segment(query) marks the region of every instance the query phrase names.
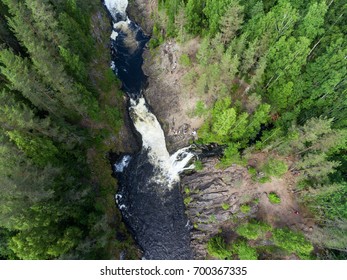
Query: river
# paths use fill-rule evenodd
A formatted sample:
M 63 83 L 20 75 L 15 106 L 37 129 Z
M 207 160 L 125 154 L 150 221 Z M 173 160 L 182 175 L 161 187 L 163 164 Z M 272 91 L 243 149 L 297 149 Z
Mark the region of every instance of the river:
M 142 148 L 138 153 L 130 155 L 123 155 L 114 165 L 114 171 L 118 180 L 118 192 L 116 196 L 116 201 L 121 212 L 124 220 L 134 238 L 143 251 L 143 259 L 192 259 L 193 255 L 190 246 L 190 235 L 191 225 L 185 213 L 185 208 L 180 190 L 180 174 L 185 170 L 195 168 L 190 164 L 195 155 L 189 151 L 189 147 L 182 149 L 171 155 L 167 151 L 164 133 L 157 119 L 148 106 L 142 92 L 146 84 L 146 77 L 142 70 L 143 59 L 142 55 L 149 38 L 136 23 L 130 20 L 126 13 L 128 0 L 105 0 L 105 5 L 111 15 L 113 23 L 113 30 L 111 36 L 112 69 L 121 81 L 123 90 L 128 96 L 129 115 L 142 142 Z

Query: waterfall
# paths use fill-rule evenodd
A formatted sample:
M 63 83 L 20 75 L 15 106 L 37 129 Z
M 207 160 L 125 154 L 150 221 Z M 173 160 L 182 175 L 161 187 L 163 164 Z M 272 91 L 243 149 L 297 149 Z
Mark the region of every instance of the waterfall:
M 159 183 L 168 187 L 171 188 L 174 184 L 179 182 L 179 174 L 185 170 L 194 168 L 194 164 L 186 167 L 189 162 L 194 156 L 193 154 L 188 152 L 189 147 L 180 150 L 170 156 L 167 150 L 164 133 L 156 117 L 150 112 L 145 103 L 145 99 L 142 97 L 137 100 L 131 100 L 131 108 L 130 106 L 131 117 L 134 123 L 136 130 L 142 135 L 142 148 L 148 150 L 148 159 L 157 169 L 156 175 L 154 179 Z

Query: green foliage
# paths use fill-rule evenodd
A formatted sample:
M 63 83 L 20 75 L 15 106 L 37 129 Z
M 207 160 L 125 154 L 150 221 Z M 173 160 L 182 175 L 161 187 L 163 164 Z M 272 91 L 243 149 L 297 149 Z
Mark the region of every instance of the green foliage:
M 219 28 L 222 34 L 222 42 L 225 44 L 230 43 L 230 42 L 236 35 L 236 33 L 242 26 L 244 14 L 243 16 L 243 6 L 239 5 L 239 1 L 233 0 L 231 0 L 229 5 L 228 5 L 224 7 L 225 11 L 225 12 L 222 16 L 222 13 L 220 19 L 219 23 Z
M 217 220 L 215 215 L 213 213 L 211 216 L 210 214 L 209 222 L 212 223 L 216 223 Z
M 224 15 L 226 9 L 230 4 L 233 1 L 229 0 L 222 0 L 215 2 L 217 1 L 211 0 L 206 0 L 205 6 L 203 10 L 204 15 L 206 16 L 208 25 L 209 33 L 214 35 L 215 34 L 219 31 L 220 18 Z
M 71 75 L 75 75 L 78 81 L 82 82 L 86 80 L 87 78 L 86 68 L 79 56 L 74 54 L 69 50 L 61 46 L 60 47 L 60 54 L 64 61 L 66 65 L 66 67 Z
M 185 27 L 187 30 L 189 32 L 196 35 L 199 34 L 204 26 L 204 19 L 203 14 L 204 0 L 188 0 L 185 9 L 186 23 Z
M 27 156 L 33 160 L 33 162 L 40 166 L 44 166 L 56 162 L 56 156 L 58 155 L 59 151 L 52 141 L 46 138 L 28 136 L 26 135 L 22 135 L 18 132 L 14 131 L 11 131 L 7 133 L 10 139 L 15 143 L 18 148 L 24 152 Z
M 258 258 L 259 257 L 257 252 L 256 249 L 248 245 L 249 244 L 245 241 L 241 240 L 241 241 L 236 242 L 232 247 L 233 252 L 239 256 L 237 257 L 241 260 L 257 260 Z
M 299 24 L 299 28 L 297 32 L 299 36 L 305 36 L 311 40 L 325 32 L 324 31 L 323 27 L 324 23 L 324 18 L 327 11 L 327 4 L 323 1 L 319 2 L 321 3 L 313 2 L 309 7 L 307 13 L 304 17 L 301 24 Z
M 231 253 L 227 248 L 226 244 L 224 240 L 221 236 L 215 236 L 210 239 L 207 244 L 207 249 L 209 254 L 221 260 L 229 259 L 231 257 Z
M 292 128 L 286 136 L 279 139 L 274 145 L 276 150 L 284 154 L 294 153 L 299 157 L 295 165 L 296 168 L 302 172 L 302 178 L 314 184 L 321 183 L 327 181 L 329 174 L 334 173 L 341 163 L 329 159 L 328 155 L 335 149 L 336 153 L 340 153 L 340 149 L 345 146 L 346 141 L 345 130 L 332 129 L 332 120 L 321 118 L 317 119 L 315 118 L 309 120 L 302 126 Z
M 255 176 L 257 173 L 257 172 L 256 168 L 252 167 L 250 167 L 249 169 L 248 167 L 248 172 L 251 176 Z
M 244 164 L 244 160 L 242 160 L 240 154 L 238 150 L 240 147 L 240 145 L 231 143 L 233 144 L 229 144 L 227 148 L 224 151 L 224 155 L 222 159 L 221 160 L 221 166 L 224 167 L 228 167 L 232 164 L 239 164 L 243 165 Z
M 204 170 L 203 169 L 203 165 L 201 161 L 200 160 L 196 160 L 198 161 L 195 161 L 194 166 L 195 166 L 195 170 L 198 171 Z
M 161 45 L 164 42 L 164 38 L 161 32 L 160 26 L 156 23 L 155 25 L 154 23 L 153 29 L 152 36 L 149 42 L 149 45 L 150 49 L 154 49 Z
M 185 67 L 187 67 L 191 66 L 191 62 L 189 56 L 186 54 L 182 54 L 179 59 L 179 63 Z
M 271 230 L 271 226 L 265 223 L 258 221 L 254 220 L 250 220 L 252 221 L 239 225 L 236 229 L 237 234 L 250 240 L 255 240 L 259 238 L 263 238 L 267 232 Z
M 240 211 L 245 214 L 249 213 L 251 209 L 251 207 L 249 205 L 245 204 L 244 204 L 240 206 Z
M 339 183 L 341 184 L 321 185 L 317 185 L 308 189 L 303 198 L 303 200 L 309 207 L 319 220 L 330 220 L 330 221 L 347 219 L 347 205 L 346 203 L 347 187 L 346 183 Z
M 290 253 L 293 253 L 304 259 L 309 257 L 313 249 L 313 248 L 312 244 L 308 241 L 307 241 L 305 237 L 302 233 L 296 232 L 294 232 L 288 229 L 274 229 L 273 232 L 273 238 L 275 245 L 276 245 Z
M 21 259 L 36 260 L 49 259 L 58 257 L 66 253 L 72 248 L 76 246 L 81 237 L 82 233 L 80 229 L 71 227 L 64 232 L 62 236 L 58 237 L 56 229 L 47 227 L 49 228 L 35 228 L 29 231 L 22 231 L 12 238 L 9 244 L 10 249 Z
M 94 10 L 97 6 L 90 1 L 69 0 L 59 1 L 28 0 L 22 1 L 3 0 L 6 6 L 5 13 L 1 13 L 0 28 L 0 77 L 2 81 L 0 85 L 0 237 L 4 242 L 0 244 L 0 258 L 16 259 L 97 258 L 109 257 L 111 250 L 115 250 L 115 245 L 110 245 L 114 235 L 107 228 L 112 223 L 118 223 L 112 226 L 120 233 L 122 224 L 114 211 L 114 202 L 111 194 L 115 184 L 109 173 L 101 170 L 108 170 L 110 165 L 104 155 L 112 148 L 105 148 L 105 135 L 117 132 L 122 123 L 121 101 L 118 104 L 117 85 L 113 74 L 106 61 L 110 58 L 104 50 L 105 42 L 109 35 L 101 34 L 96 41 L 92 36 L 90 17 L 97 11 L 99 16 L 106 16 L 102 10 Z M 112 219 L 104 221 L 103 228 L 97 228 L 98 222 L 108 212 Z M 2 30 L 3 26 L 9 37 L 4 41 Z M 101 164 L 96 167 L 92 163 L 100 159 Z M 104 202 L 111 197 L 111 205 Z M 6 22 L 1 19 L 4 14 L 7 18 Z M 105 74 L 105 79 L 99 78 Z M 4 8 L 2 3 L 0 9 Z
M 199 129 L 198 134 L 201 139 L 204 143 L 208 143 L 229 144 L 229 150 L 226 150 L 226 154 L 225 161 L 228 162 L 234 156 L 238 157 L 235 148 L 242 148 L 240 141 L 244 145 L 251 139 L 255 137 L 259 131 L 261 125 L 267 122 L 270 109 L 269 105 L 265 104 L 261 104 L 251 116 L 249 114 L 245 113 L 238 114 L 236 108 L 232 107 L 230 98 L 226 97 L 216 101 L 212 110 L 210 119 L 206 121 L 204 125 Z
M 270 192 L 268 196 L 268 198 L 270 202 L 270 203 L 275 204 L 279 204 L 281 203 L 281 199 L 280 198 L 276 193 L 272 192 Z
M 339 252 L 343 253 L 347 245 L 346 234 L 347 234 L 346 219 L 336 219 L 325 222 L 324 226 L 315 228 L 312 238 L 315 243 L 323 247 L 334 250 L 335 252 Z
M 11 238 L 13 233 L 10 233 L 12 232 L 5 229 L 1 228 L 0 229 L 0 260 L 6 260 L 15 259 L 15 256 L 13 252 L 9 247 L 8 244 Z
M 264 176 L 258 179 L 258 181 L 259 183 L 264 184 L 270 182 L 271 182 L 271 178 L 267 176 Z
M 200 101 L 197 101 L 193 114 L 195 116 L 201 117 L 205 115 L 208 111 L 208 108 L 207 110 L 206 106 L 203 101 L 199 100 Z
M 179 0 L 172 0 L 170 1 L 166 0 L 162 0 L 164 1 L 159 1 L 159 8 L 162 9 L 164 8 L 166 11 L 168 18 L 168 20 L 166 28 L 166 33 L 168 37 L 173 37 L 175 36 L 177 32 L 175 24 L 175 21 L 178 11 L 179 10 L 181 1 Z
M 222 207 L 222 209 L 226 211 L 230 209 L 230 205 L 226 203 L 223 203 L 221 207 Z
M 187 196 L 188 197 L 184 198 L 184 203 L 186 206 L 191 203 L 193 199 L 191 198 L 193 197 Z
M 217 139 L 221 139 L 218 142 L 222 143 L 227 141 L 225 141 L 230 133 L 231 127 L 235 124 L 236 118 L 236 112 L 234 108 L 230 108 L 223 110 L 218 110 L 218 104 L 216 104 L 216 105 L 213 112 L 213 119 L 212 123 L 211 132 L 215 135 Z
M 277 177 L 281 177 L 287 172 L 288 168 L 288 167 L 283 161 L 272 158 L 271 158 L 266 161 L 266 162 L 261 168 L 264 173 L 269 176 Z

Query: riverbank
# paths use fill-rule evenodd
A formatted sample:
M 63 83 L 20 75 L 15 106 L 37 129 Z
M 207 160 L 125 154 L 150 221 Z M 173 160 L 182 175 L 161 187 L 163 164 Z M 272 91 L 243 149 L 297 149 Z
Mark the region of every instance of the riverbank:
M 143 56 L 144 58 L 143 71 L 148 77 L 148 86 L 145 91 L 145 96 L 148 103 L 161 124 L 165 134 L 168 150 L 171 154 L 181 148 L 188 146 L 196 137 L 196 132 L 203 122 L 203 118 L 194 117 L 193 114 L 196 104 L 201 98 L 188 89 L 184 87 L 183 82 L 185 76 L 190 69 L 180 63 L 180 59 L 183 54 L 194 58 L 199 46 L 199 40 L 193 39 L 183 45 L 178 44 L 175 40 L 168 40 L 155 49 L 146 49 Z M 140 24 L 143 29 L 147 34 L 151 34 L 153 28 L 155 15 L 157 12 L 157 1 L 150 1 L 134 0 L 129 3 L 128 13 L 130 17 Z
M 134 20 L 137 24 L 139 24 L 144 32 L 148 34 L 151 34 L 153 28 L 154 22 L 152 16 L 152 14 L 156 12 L 157 10 L 157 1 L 153 0 L 144 1 L 142 0 L 129 0 L 129 4 L 127 9 L 127 13 L 130 18 Z
M 189 145 L 192 141 L 196 139 L 198 129 L 203 123 L 203 119 L 193 115 L 197 102 L 201 99 L 194 92 L 187 90 L 184 86 L 184 78 L 190 68 L 180 64 L 180 58 L 184 53 L 194 57 L 199 45 L 197 40 L 192 40 L 183 46 L 172 40 L 168 40 L 154 50 L 146 50 L 145 54 L 145 62 L 143 67 L 145 74 L 149 76 L 148 80 L 149 84 L 145 92 L 145 95 L 155 114 L 161 123 L 166 136 L 167 146 L 170 153 Z
M 110 165 L 109 152 L 117 154 L 126 153 L 134 153 L 140 149 L 140 145 L 133 133 L 130 119 L 126 109 L 127 105 L 127 100 L 121 90 L 121 84 L 115 77 L 110 67 L 111 60 L 110 43 L 110 35 L 112 30 L 110 19 L 104 6 L 99 4 L 91 16 L 91 32 L 95 42 L 95 48 L 96 52 L 90 66 L 89 78 L 99 95 L 99 102 L 101 107 L 105 108 L 109 107 L 120 112 L 121 120 L 117 123 L 104 123 L 100 124 L 104 130 L 103 140 L 88 150 L 88 164 L 91 170 L 92 178 L 95 188 L 96 203 L 94 207 L 102 214 L 102 219 L 96 224 L 94 234 L 98 236 L 99 243 L 102 244 L 105 259 L 117 259 L 121 258 L 132 259 L 138 259 L 140 255 L 137 245 L 136 245 L 122 220 L 119 210 L 115 204 L 114 195 L 117 190 L 117 183 L 112 175 Z M 97 136 L 101 127 L 95 127 L 95 133 Z

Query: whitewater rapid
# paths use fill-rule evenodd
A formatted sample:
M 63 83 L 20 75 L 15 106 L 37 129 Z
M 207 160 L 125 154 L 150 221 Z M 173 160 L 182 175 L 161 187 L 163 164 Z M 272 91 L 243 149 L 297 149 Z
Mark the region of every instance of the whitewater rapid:
M 149 110 L 143 97 L 142 97 L 137 100 L 131 100 L 130 115 L 134 123 L 135 128 L 142 135 L 142 147 L 148 151 L 148 159 L 157 169 L 156 176 L 152 179 L 170 188 L 176 183 L 178 183 L 180 179 L 179 174 L 186 170 L 194 168 L 194 165 L 187 166 L 194 156 L 194 154 L 188 152 L 189 147 L 178 150 L 177 152 L 170 156 L 167 150 L 164 133 L 156 117 Z
M 109 12 L 110 12 L 114 19 L 115 20 L 118 14 L 122 15 L 127 18 L 126 14 L 126 10 L 128 6 L 128 0 L 105 0 L 104 2 Z

